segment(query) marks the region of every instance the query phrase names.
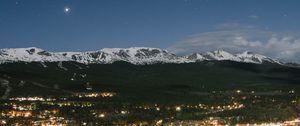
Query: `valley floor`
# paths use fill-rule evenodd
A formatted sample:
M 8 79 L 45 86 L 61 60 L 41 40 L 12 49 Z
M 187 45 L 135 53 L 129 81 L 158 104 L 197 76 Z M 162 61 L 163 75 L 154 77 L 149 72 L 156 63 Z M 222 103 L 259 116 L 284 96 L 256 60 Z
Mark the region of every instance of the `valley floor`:
M 246 92 L 242 90 L 236 90 L 234 91 L 214 91 L 201 94 L 204 100 L 198 100 L 182 102 L 170 99 L 169 101 L 158 101 L 154 99 L 150 100 L 132 100 L 124 94 L 116 92 L 83 92 L 57 97 L 43 97 L 39 96 L 23 97 L 12 97 L 6 100 L 0 101 L 0 123 L 8 125 L 97 125 L 188 125 L 240 125 L 245 124 L 278 125 L 289 124 L 293 125 L 300 124 L 299 118 L 300 104 L 299 94 L 295 90 L 278 92 L 258 92 L 254 91 Z

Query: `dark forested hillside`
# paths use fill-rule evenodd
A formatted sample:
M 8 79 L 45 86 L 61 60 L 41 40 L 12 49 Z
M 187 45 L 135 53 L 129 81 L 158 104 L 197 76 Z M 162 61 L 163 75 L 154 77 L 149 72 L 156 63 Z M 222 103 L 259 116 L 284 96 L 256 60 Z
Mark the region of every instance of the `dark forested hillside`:
M 81 91 L 85 91 L 87 87 L 92 87 L 92 90 L 114 90 L 120 92 L 139 92 L 146 95 L 151 95 L 152 92 L 171 92 L 200 91 L 223 90 L 233 90 L 238 88 L 264 90 L 280 88 L 281 90 L 298 87 L 300 83 L 300 69 L 291 67 L 287 67 L 275 64 L 252 64 L 227 61 L 206 61 L 206 62 L 179 64 L 165 64 L 143 65 L 134 65 L 124 62 L 118 62 L 111 64 L 92 64 L 88 65 L 71 62 L 39 63 L 26 63 L 22 62 L 16 63 L 9 63 L 0 65 L 0 75 L 1 81 L 8 81 L 9 84 L 6 86 L 2 84 L 1 90 L 1 94 L 4 94 L 5 88 L 10 87 L 9 95 L 47 95 L 54 95 Z

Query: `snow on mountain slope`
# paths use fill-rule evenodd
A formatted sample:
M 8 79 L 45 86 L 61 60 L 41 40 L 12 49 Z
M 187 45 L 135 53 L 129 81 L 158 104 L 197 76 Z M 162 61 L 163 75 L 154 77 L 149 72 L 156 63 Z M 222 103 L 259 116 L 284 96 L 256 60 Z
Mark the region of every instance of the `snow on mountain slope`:
M 140 47 L 126 48 L 105 48 L 101 50 L 97 51 L 83 52 L 60 52 L 56 53 L 52 52 L 48 52 L 38 48 L 33 47 L 29 48 L 22 48 L 0 49 L 0 63 L 9 62 L 16 62 L 20 61 L 29 62 L 43 62 L 66 61 L 73 61 L 87 64 L 92 63 L 100 63 L 104 64 L 108 63 L 112 63 L 116 61 L 124 61 L 129 62 L 135 64 L 151 64 L 160 62 L 163 63 L 179 63 L 192 62 L 187 59 L 180 57 L 161 49 L 153 48 Z
M 101 51 L 105 53 L 110 62 L 119 61 L 125 61 L 130 62 L 134 64 L 144 64 L 160 62 L 167 63 L 180 63 L 191 62 L 184 58 L 179 57 L 173 54 L 168 52 L 165 50 L 155 48 L 135 47 L 131 48 L 124 49 L 120 48 L 105 48 L 101 50 Z
M 242 62 L 255 63 L 259 63 L 268 62 L 282 64 L 279 60 L 273 59 L 266 56 L 265 56 L 258 54 L 252 53 L 254 52 L 245 51 L 245 52 L 238 54 L 235 55 L 239 58 L 240 58 Z
M 67 61 L 72 60 L 58 53 L 51 53 L 38 48 L 32 47 L 28 48 L 19 48 L 1 49 L 0 52 L 0 62 L 13 62 L 18 61 L 31 62 L 35 61 L 36 62 L 42 61 L 43 62 L 64 61 Z
M 200 54 L 198 53 L 193 53 L 193 54 L 185 56 L 184 57 L 190 60 L 195 61 L 200 61 L 209 60 Z
M 266 56 L 261 55 L 246 51 L 242 53 L 236 54 L 232 54 L 222 50 L 217 50 L 217 51 L 201 53 L 196 53 L 186 56 L 188 59 L 193 60 L 199 61 L 208 60 L 226 60 L 239 62 L 252 63 L 260 64 L 266 62 L 281 64 L 282 64 L 281 62 L 275 59 L 270 58 Z
M 205 57 L 210 60 L 227 60 L 236 61 L 240 61 L 240 59 L 234 55 L 222 50 L 218 50 L 216 51 L 203 53 L 203 55 L 202 53 L 203 57 Z
M 156 48 L 139 47 L 125 48 L 105 48 L 97 51 L 81 52 L 48 52 L 42 49 L 34 47 L 28 48 L 14 48 L 0 49 L 0 63 L 11 62 L 16 62 L 20 61 L 27 62 L 50 62 L 73 61 L 88 64 L 92 63 L 107 64 L 112 63 L 116 61 L 125 61 L 134 64 L 143 64 L 166 63 L 186 63 L 199 61 L 210 60 L 227 60 L 239 62 L 256 63 L 261 64 L 259 63 L 268 62 L 281 64 L 279 61 L 262 55 L 256 54 L 249 52 L 245 52 L 238 54 L 232 54 L 222 50 L 215 51 L 202 53 L 196 53 L 189 55 L 181 57 L 164 50 Z

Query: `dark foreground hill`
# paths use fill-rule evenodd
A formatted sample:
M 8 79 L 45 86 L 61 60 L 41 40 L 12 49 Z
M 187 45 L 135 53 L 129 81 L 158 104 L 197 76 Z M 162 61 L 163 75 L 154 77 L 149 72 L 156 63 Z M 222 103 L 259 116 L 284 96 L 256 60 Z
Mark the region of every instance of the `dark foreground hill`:
M 1 89 L 0 93 L 3 98 L 11 96 L 50 95 L 54 95 L 67 94 L 75 92 L 90 91 L 113 91 L 123 93 L 128 97 L 132 96 L 136 98 L 147 98 L 152 99 L 153 97 L 160 96 L 159 98 L 180 96 L 184 97 L 193 92 L 199 93 L 222 90 L 222 91 L 243 90 L 251 91 L 252 90 L 264 91 L 273 90 L 297 90 L 300 86 L 300 68 L 289 67 L 275 64 L 257 64 L 243 63 L 228 61 L 205 61 L 197 63 L 173 64 L 134 65 L 124 62 L 116 62 L 112 64 L 91 64 L 87 65 L 74 62 L 63 62 L 41 63 L 38 62 L 28 63 L 21 62 L 15 63 L 0 64 L 0 69 Z

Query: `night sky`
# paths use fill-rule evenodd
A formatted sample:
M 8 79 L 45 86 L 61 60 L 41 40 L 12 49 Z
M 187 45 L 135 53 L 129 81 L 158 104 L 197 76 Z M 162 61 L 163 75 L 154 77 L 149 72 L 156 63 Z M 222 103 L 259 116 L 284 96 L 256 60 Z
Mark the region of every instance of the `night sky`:
M 32 46 L 41 48 L 51 51 L 83 51 L 114 47 L 155 47 L 167 49 L 172 52 L 179 54 L 189 53 L 192 51 L 209 51 L 217 49 L 223 49 L 230 52 L 236 52 L 248 50 L 260 53 L 277 58 L 290 61 L 299 61 L 300 47 L 300 39 L 299 35 L 300 27 L 300 0 L 0 0 L 0 48 L 32 47 Z

